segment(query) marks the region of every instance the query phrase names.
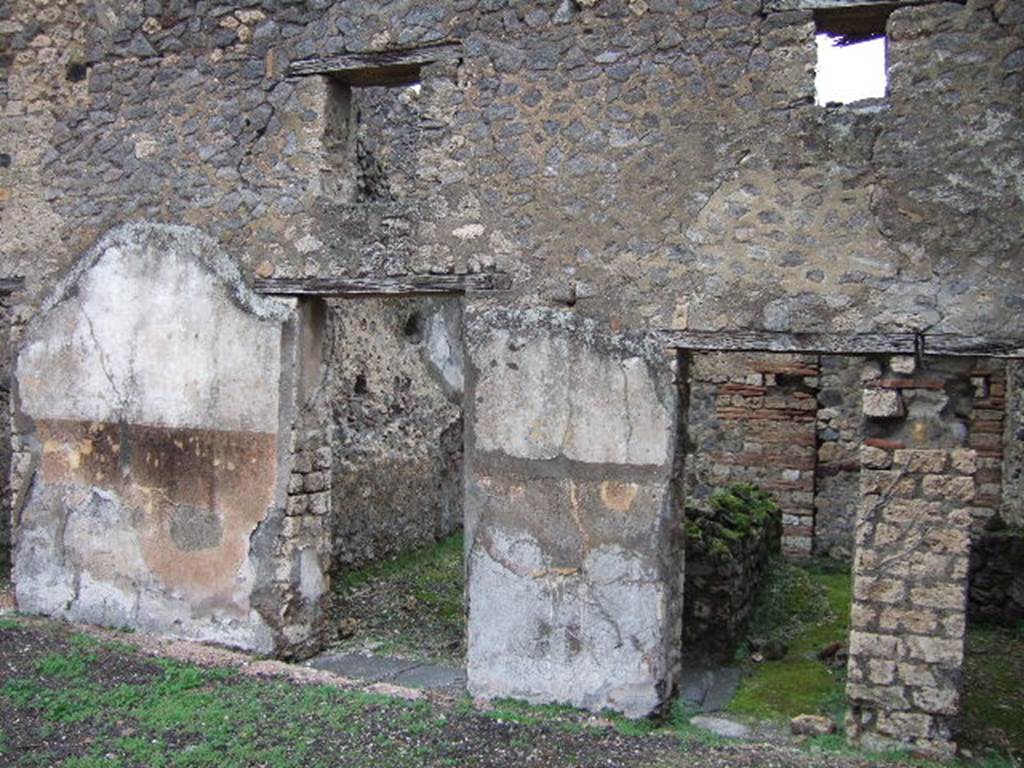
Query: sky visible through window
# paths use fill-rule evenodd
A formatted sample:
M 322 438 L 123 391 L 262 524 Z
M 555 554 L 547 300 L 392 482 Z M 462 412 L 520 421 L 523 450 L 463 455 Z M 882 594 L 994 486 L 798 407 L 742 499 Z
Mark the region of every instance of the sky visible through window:
M 815 81 L 815 102 L 820 105 L 836 102 L 845 104 L 864 99 L 884 97 L 886 92 L 885 37 L 838 47 L 833 37 L 823 33 L 816 36 L 817 52 L 817 63 Z

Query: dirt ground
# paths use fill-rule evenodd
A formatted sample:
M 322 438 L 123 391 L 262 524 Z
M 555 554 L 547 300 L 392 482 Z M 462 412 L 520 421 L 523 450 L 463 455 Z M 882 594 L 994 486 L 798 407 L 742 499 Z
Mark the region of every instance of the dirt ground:
M 112 768 L 180 766 L 301 768 L 324 766 L 487 766 L 530 767 L 667 766 L 714 768 L 736 766 L 851 768 L 879 764 L 868 757 L 822 754 L 793 747 L 731 743 L 700 736 L 675 723 L 634 723 L 553 707 L 531 707 L 504 701 L 482 706 L 462 697 L 425 696 L 414 691 L 359 688 L 349 681 L 275 662 L 262 662 L 238 653 L 125 633 L 79 628 L 59 622 L 8 615 L 0 618 L 0 766 L 62 766 L 66 768 Z

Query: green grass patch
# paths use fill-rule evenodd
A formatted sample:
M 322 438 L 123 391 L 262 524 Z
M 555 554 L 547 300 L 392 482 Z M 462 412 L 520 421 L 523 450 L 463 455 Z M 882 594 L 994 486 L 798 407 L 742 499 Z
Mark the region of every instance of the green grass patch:
M 236 768 L 257 765 L 280 768 L 313 765 L 319 757 L 311 752 L 318 733 L 332 728 L 351 733 L 350 723 L 369 714 L 410 735 L 427 733 L 438 724 L 428 704 L 321 686 L 304 687 L 244 677 L 232 669 L 202 668 L 170 660 L 157 660 L 158 673 L 140 681 L 109 686 L 91 677 L 87 654 L 80 651 L 45 656 L 34 665 L 38 677 L 9 679 L 0 691 L 1 696 L 16 707 L 35 710 L 38 715 L 60 727 L 83 723 L 96 736 L 94 750 L 59 764 L 75 767 L 142 765 L 152 768 Z
M 526 726 L 542 726 L 561 731 L 576 732 L 584 730 L 583 719 L 589 718 L 590 714 L 568 705 L 552 704 L 532 704 L 524 701 L 512 699 L 499 699 L 490 703 L 490 707 L 477 714 L 489 719 Z M 460 703 L 458 710 L 461 714 L 473 714 L 475 711 L 469 698 L 465 697 Z
M 449 621 L 461 621 L 463 612 L 463 539 L 460 533 L 442 540 L 436 545 L 419 549 L 388 560 L 344 573 L 335 579 L 335 591 L 342 594 L 348 593 L 359 587 L 375 582 L 399 582 L 405 589 L 405 594 L 413 597 L 438 619 Z
M 970 625 L 967 630 L 962 711 L 958 734 L 963 745 L 998 766 L 1024 763 L 1024 626 L 1012 628 L 984 625 Z
M 841 725 L 845 707 L 845 668 L 834 669 L 817 659 L 817 652 L 835 642 L 846 643 L 848 638 L 852 582 L 849 570 L 828 560 L 799 565 L 778 559 L 770 564 L 764 584 L 758 595 L 748 636 L 763 641 L 785 642 L 788 648 L 785 658 L 755 664 L 743 653 L 744 677 L 728 710 L 734 714 L 761 719 L 781 721 L 806 713 L 833 715 Z
M 333 611 L 339 622 L 355 621 L 354 635 L 341 641 L 340 648 L 351 651 L 371 650 L 375 653 L 397 655 L 454 664 L 461 663 L 464 653 L 465 618 L 464 613 L 465 583 L 462 536 L 460 532 L 431 546 L 339 575 L 334 580 L 335 603 Z
M 86 677 L 89 669 L 97 660 L 97 656 L 93 653 L 86 653 L 77 651 L 65 654 L 56 653 L 48 655 L 36 663 L 35 669 L 41 676 L 69 680 L 73 680 Z
M 15 630 L 21 628 L 21 624 L 14 619 L 6 618 L 0 618 L 0 630 Z

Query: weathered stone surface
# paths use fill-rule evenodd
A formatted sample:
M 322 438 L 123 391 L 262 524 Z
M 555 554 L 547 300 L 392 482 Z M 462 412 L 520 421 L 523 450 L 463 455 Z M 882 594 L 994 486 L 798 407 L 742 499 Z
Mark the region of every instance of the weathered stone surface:
M 931 754 L 947 755 L 956 750 L 950 735 L 950 719 L 958 713 L 960 669 L 963 659 L 967 572 L 964 561 L 970 544 L 971 516 L 962 505 L 975 496 L 974 460 L 966 449 L 884 449 L 874 446 L 862 448 L 861 487 L 863 498 L 857 522 L 857 553 L 854 564 L 854 600 L 852 608 L 847 693 L 852 704 L 846 723 L 852 740 L 868 746 L 905 744 Z M 868 469 L 868 465 L 893 467 L 886 470 Z
M 904 412 L 902 400 L 899 392 L 895 390 L 871 388 L 863 391 L 862 401 L 864 415 L 873 418 L 896 418 L 902 416 Z
M 127 226 L 109 235 L 60 283 L 26 331 L 15 371 L 19 461 L 16 516 L 19 521 L 14 573 L 20 609 L 114 626 L 127 626 L 236 645 L 265 652 L 280 650 L 278 618 L 258 609 L 268 557 L 251 543 L 284 504 L 283 469 L 287 466 L 290 423 L 280 419 L 295 408 L 287 339 L 294 338 L 299 321 L 292 307 L 249 294 L 233 265 L 210 241 L 187 229 L 153 226 Z M 324 589 L 313 584 L 322 567 L 315 558 L 301 576 L 307 599 L 315 604 Z
M 529 328 L 497 328 L 486 342 L 470 341 L 478 370 L 495 369 L 500 375 L 481 375 L 476 386 L 476 447 L 483 452 L 498 451 L 510 457 L 531 460 L 548 460 L 560 457 L 584 463 L 661 466 L 671 459 L 673 447 L 668 440 L 673 416 L 649 370 L 652 361 L 641 355 L 607 355 L 600 347 L 572 337 L 567 327 L 560 331 L 556 324 L 549 335 Z M 536 324 L 546 318 L 554 323 L 566 322 L 570 316 L 547 313 L 525 313 L 524 322 Z M 581 334 L 594 334 L 594 330 L 584 325 L 579 330 Z M 664 357 L 653 364 L 668 365 Z
M 335 437 L 333 462 L 326 456 L 328 468 L 333 466 L 332 491 L 333 568 L 340 571 L 422 546 L 452 532 L 462 524 L 462 401 L 463 379 L 460 302 L 456 299 L 368 299 L 330 301 L 330 340 L 326 363 L 331 372 L 328 383 Z
M 687 506 L 707 509 L 709 494 L 733 482 L 752 482 L 772 494 L 784 512 L 782 550 L 787 556 L 806 557 L 812 553 L 815 509 L 817 378 L 820 371 L 817 359 L 810 355 L 701 353 L 692 355 L 687 432 L 692 451 L 687 464 Z
M 471 312 L 466 328 L 469 370 L 466 498 L 470 612 L 468 663 L 469 691 L 485 698 L 512 696 L 533 701 L 561 701 L 595 710 L 609 707 L 636 717 L 659 708 L 669 693 L 678 651 L 677 583 L 681 568 L 673 524 L 676 392 L 674 361 L 639 340 L 604 332 L 561 313 Z M 598 403 L 613 404 L 625 412 L 619 415 L 591 411 Z M 580 370 L 596 377 L 584 390 Z
M 831 718 L 823 716 L 805 714 L 797 716 L 791 719 L 790 724 L 790 730 L 794 735 L 813 736 L 827 735 L 836 731 L 836 724 Z
M 1024 528 L 1024 361 L 1011 361 L 1007 367 L 1006 417 L 1003 440 L 1006 452 L 1006 460 L 1003 481 L 1001 514 L 1008 525 Z

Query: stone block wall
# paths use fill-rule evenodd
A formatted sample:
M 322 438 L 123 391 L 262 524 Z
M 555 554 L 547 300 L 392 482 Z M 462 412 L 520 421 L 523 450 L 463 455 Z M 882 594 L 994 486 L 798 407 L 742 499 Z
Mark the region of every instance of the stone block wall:
M 1005 457 L 1003 481 L 1002 516 L 1007 525 L 1024 528 L 1024 361 L 1014 360 L 1007 364 L 1007 403 L 1003 446 L 1005 451 Z
M 1006 412 L 1006 379 L 1007 363 L 1003 360 L 990 359 L 978 361 L 970 375 L 974 393 L 971 410 L 968 418 L 969 444 L 977 453 L 978 469 L 977 477 L 978 491 L 974 506 L 976 525 L 982 528 L 1001 516 L 1003 503 L 1003 468 L 1006 451 L 1004 447 Z
M 694 354 L 690 383 L 691 403 L 688 425 L 688 437 L 693 457 L 688 466 L 689 503 L 704 506 L 710 493 L 733 482 L 752 482 L 773 495 L 783 510 L 783 553 L 797 557 L 811 555 L 813 542 L 816 453 L 816 420 L 819 365 L 815 356 L 718 353 Z
M 562 702 L 597 711 L 608 707 L 634 717 L 652 713 L 668 701 L 678 667 L 682 568 L 676 487 L 679 404 L 677 360 L 648 339 L 610 332 L 566 312 L 542 310 L 521 311 L 470 309 L 466 327 L 467 355 L 466 530 L 469 612 L 467 672 L 470 691 L 476 696 L 520 698 L 535 702 Z
M 856 530 L 857 552 L 854 563 L 854 600 L 852 609 L 847 692 L 851 706 L 846 725 L 852 741 L 874 748 L 905 744 L 925 753 L 949 757 L 955 750 L 950 724 L 957 713 L 965 627 L 966 594 L 973 504 L 975 495 L 976 453 L 970 449 L 909 449 L 881 447 L 877 441 L 862 448 L 861 501 Z
M 692 509 L 686 510 L 687 522 L 682 652 L 684 659 L 711 659 L 724 663 L 730 662 L 746 628 L 753 608 L 753 603 L 771 556 L 779 553 L 782 532 L 781 517 L 777 509 L 766 511 L 762 524 L 737 526 L 726 510 L 718 508 L 711 511 Z M 727 529 L 728 533 L 722 536 L 721 528 Z M 754 511 L 748 507 L 746 515 Z
M 863 436 L 863 419 L 861 405 L 861 384 L 867 361 L 861 357 L 823 355 L 820 359 L 820 386 L 818 391 L 817 432 L 818 439 L 814 497 L 814 553 L 845 561 L 851 559 L 853 548 L 853 531 L 859 499 L 859 451 Z
M 462 526 L 462 403 L 463 381 L 461 306 L 460 299 L 388 299 L 330 300 L 332 322 L 328 359 L 333 430 L 333 569 L 349 568 L 428 544 Z

